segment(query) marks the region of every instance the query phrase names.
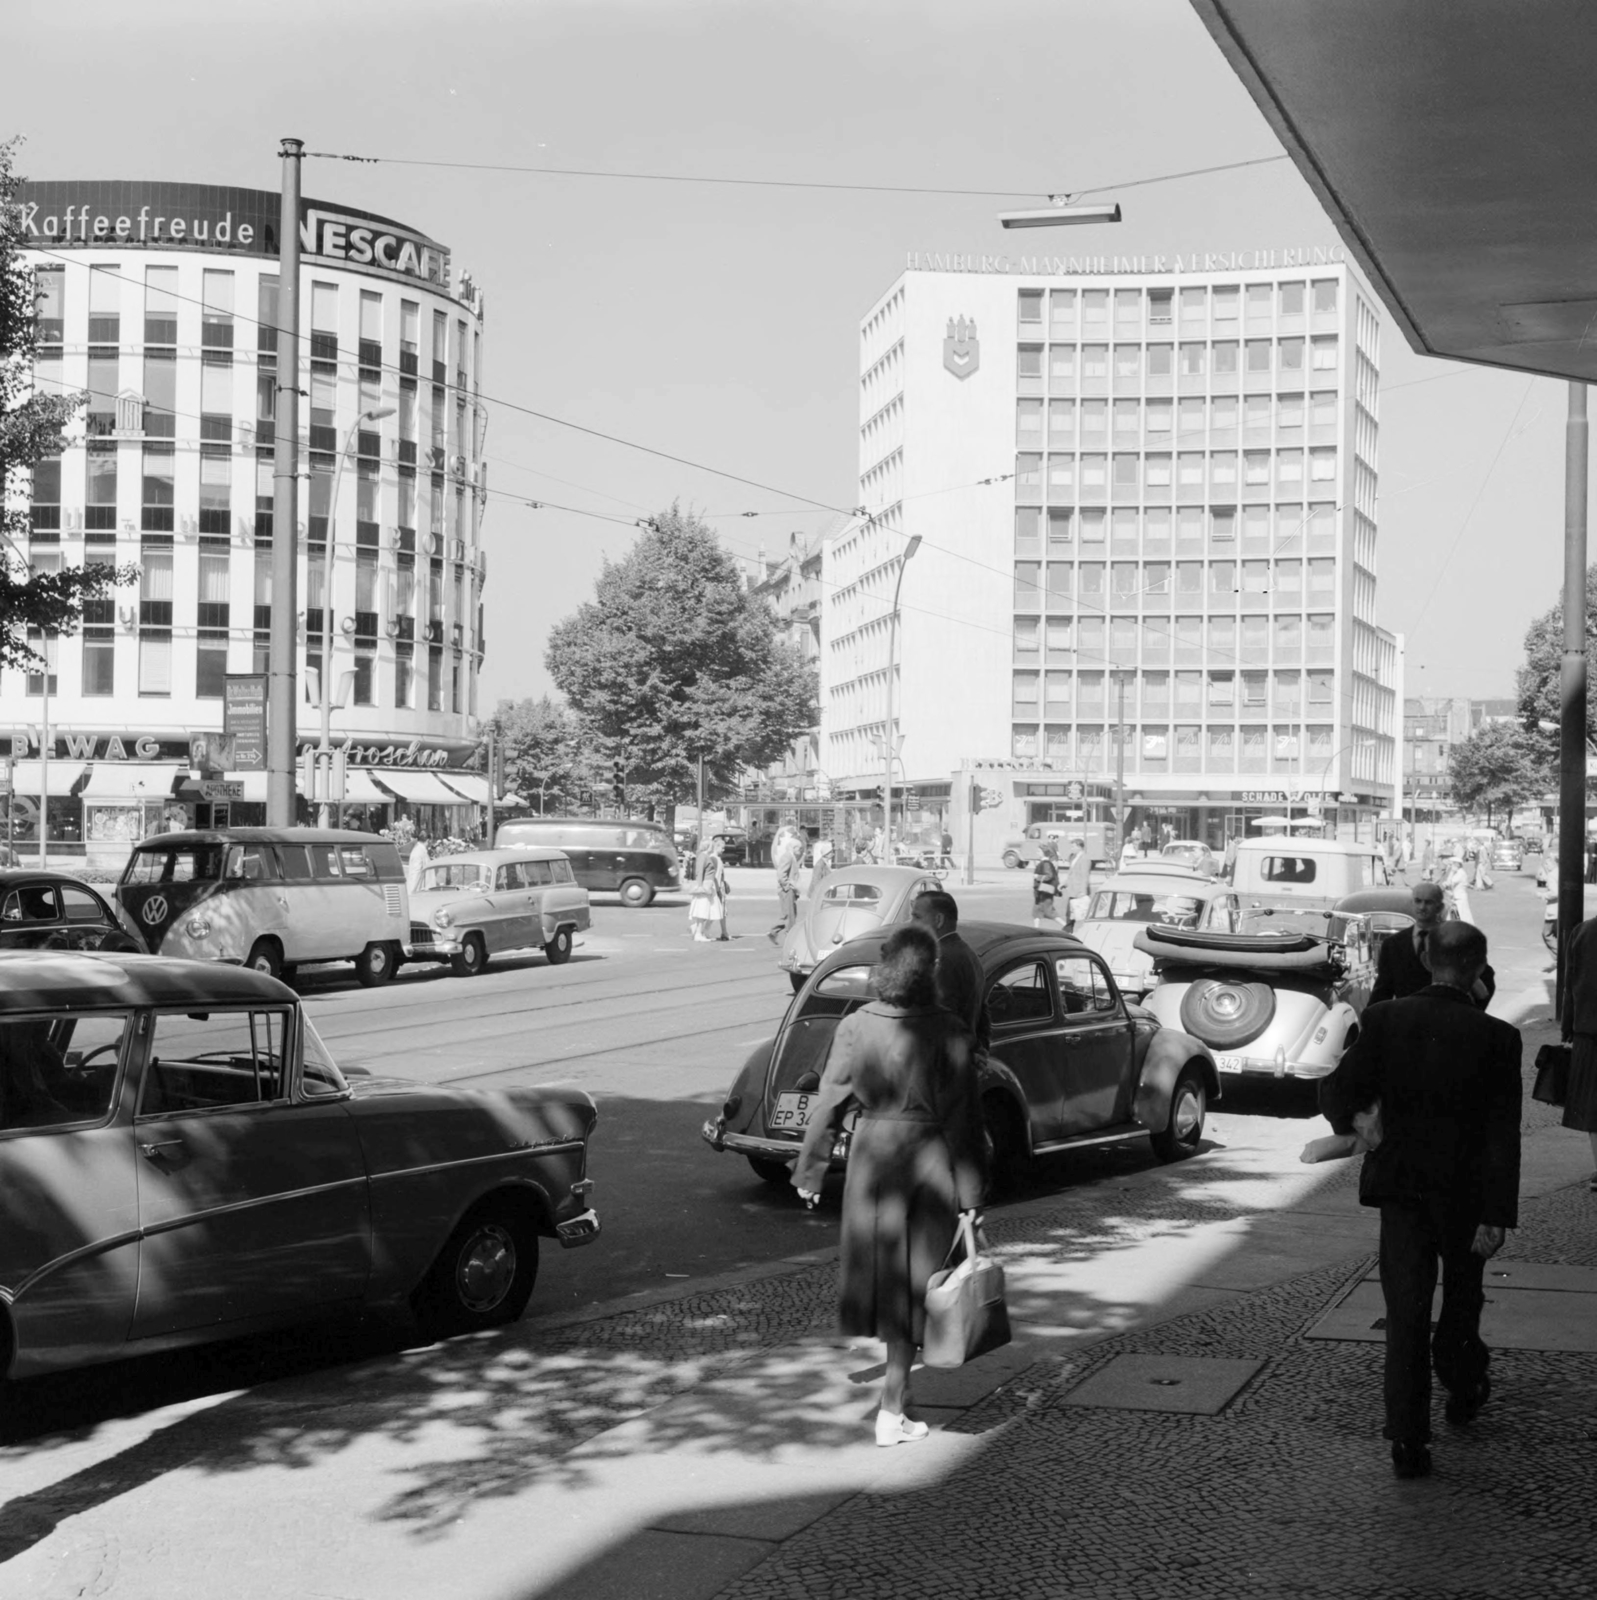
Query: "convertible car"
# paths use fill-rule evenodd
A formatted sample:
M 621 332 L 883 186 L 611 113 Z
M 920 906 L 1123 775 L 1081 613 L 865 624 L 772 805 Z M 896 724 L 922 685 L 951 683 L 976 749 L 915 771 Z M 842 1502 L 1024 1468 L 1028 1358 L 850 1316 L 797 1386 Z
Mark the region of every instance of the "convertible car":
M 20 1377 L 248 1333 L 328 1314 L 384 1307 L 405 1311 L 434 1337 L 489 1327 L 519 1317 L 534 1287 L 540 1235 L 574 1247 L 598 1236 L 585 1161 L 597 1111 L 580 1089 L 459 1090 L 340 1073 L 286 985 L 248 969 L 146 956 L 39 951 L 0 956 L 0 1377 Z
M 1402 889 L 1372 888 L 1345 895 L 1330 911 L 1244 908 L 1231 931 L 1146 924 L 1132 942 L 1153 963 L 1154 983 L 1143 999 L 1148 1009 L 1168 1026 L 1180 1026 L 1209 1047 L 1222 1074 L 1314 1081 L 1329 1075 L 1357 1034 L 1360 1017 L 1373 985 L 1379 948 L 1384 939 L 1413 926 L 1411 894 Z
M 1205 1045 L 1124 1001 L 1101 957 L 1067 935 L 1003 924 L 962 922 L 960 932 L 982 962 L 992 1034 L 991 1052 L 980 1060 L 981 1105 L 993 1149 L 994 1179 L 1002 1186 L 1033 1156 L 1078 1146 L 1150 1137 L 1156 1153 L 1167 1162 L 1193 1154 L 1201 1143 L 1207 1104 L 1221 1093 L 1214 1060 Z M 759 1178 L 774 1185 L 786 1184 L 814 1103 L 836 1024 L 869 998 L 872 970 L 890 930 L 881 929 L 825 955 L 793 1001 L 775 1038 L 761 1043 L 747 1059 L 717 1117 L 704 1123 L 701 1135 L 715 1150 L 744 1155 Z M 847 1152 L 838 1150 L 831 1164 L 843 1166 Z
M 909 921 L 912 903 L 919 893 L 942 889 L 941 881 L 931 870 L 898 866 L 865 866 L 837 869 L 822 879 L 819 889 L 801 903 L 798 915 L 784 937 L 778 964 L 787 973 L 796 992 L 822 957 L 849 940 L 869 932 Z

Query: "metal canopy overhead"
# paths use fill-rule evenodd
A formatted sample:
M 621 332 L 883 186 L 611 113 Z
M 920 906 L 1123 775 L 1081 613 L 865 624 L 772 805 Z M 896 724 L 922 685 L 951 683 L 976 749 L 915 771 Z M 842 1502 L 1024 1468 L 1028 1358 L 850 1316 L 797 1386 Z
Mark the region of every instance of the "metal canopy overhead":
M 1597 379 L 1597 165 L 1592 146 L 1593 85 L 1597 83 L 1597 6 L 1586 0 L 1190 0 L 1338 228 L 1347 245 L 1413 346 L 1426 353 L 1566 378 Z

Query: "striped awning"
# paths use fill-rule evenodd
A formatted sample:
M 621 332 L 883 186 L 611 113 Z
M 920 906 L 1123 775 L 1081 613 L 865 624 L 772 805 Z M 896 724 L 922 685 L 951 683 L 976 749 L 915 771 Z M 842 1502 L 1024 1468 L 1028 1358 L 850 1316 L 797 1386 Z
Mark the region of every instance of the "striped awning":
M 458 807 L 466 803 L 462 796 L 444 783 L 432 771 L 394 768 L 373 769 L 372 775 L 381 786 L 397 797 L 413 804 Z

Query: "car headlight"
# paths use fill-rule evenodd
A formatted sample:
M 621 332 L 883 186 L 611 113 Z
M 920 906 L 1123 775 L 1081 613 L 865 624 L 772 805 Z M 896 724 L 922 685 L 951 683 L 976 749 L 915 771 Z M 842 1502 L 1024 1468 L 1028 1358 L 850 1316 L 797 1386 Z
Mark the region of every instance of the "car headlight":
M 185 930 L 190 937 L 200 939 L 208 937 L 212 930 L 212 925 L 208 918 L 200 915 L 189 918 L 185 925 Z
M 446 929 L 452 926 L 453 920 L 452 913 L 446 908 L 441 908 L 432 913 L 432 920 L 435 926 L 441 929 Z

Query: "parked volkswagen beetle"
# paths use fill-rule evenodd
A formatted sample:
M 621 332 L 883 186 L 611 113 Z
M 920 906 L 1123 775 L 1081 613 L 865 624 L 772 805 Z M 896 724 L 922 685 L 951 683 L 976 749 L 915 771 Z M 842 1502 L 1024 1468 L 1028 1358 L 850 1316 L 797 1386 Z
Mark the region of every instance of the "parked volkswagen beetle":
M 340 1073 L 288 987 L 251 969 L 149 956 L 45 951 L 0 955 L 0 1377 L 19 1377 L 209 1341 L 368 1307 L 408 1308 L 433 1335 L 487 1328 L 519 1317 L 534 1287 L 540 1236 L 580 1246 L 599 1234 L 585 1166 L 596 1113 L 589 1095 L 575 1088 L 471 1091 Z
M 824 955 L 860 935 L 910 921 L 912 903 L 918 894 L 942 889 L 941 880 L 929 869 L 898 866 L 845 867 L 824 876 L 818 889 L 801 903 L 798 915 L 784 937 L 778 964 L 787 973 L 796 992 Z
M 1102 957 L 1067 935 L 998 923 L 961 922 L 960 933 L 982 961 L 992 1032 L 991 1052 L 979 1061 L 982 1113 L 993 1144 L 995 1176 L 1002 1183 L 1033 1157 L 1082 1145 L 1150 1137 L 1157 1155 L 1168 1162 L 1193 1154 L 1201 1142 L 1207 1105 L 1221 1093 L 1215 1062 L 1206 1046 L 1123 1000 Z M 743 1155 L 762 1180 L 785 1185 L 811 1112 L 837 1022 L 869 999 L 871 972 L 890 930 L 881 928 L 825 954 L 790 1006 L 776 1037 L 761 1043 L 745 1061 L 718 1116 L 704 1123 L 701 1136 L 715 1149 Z

